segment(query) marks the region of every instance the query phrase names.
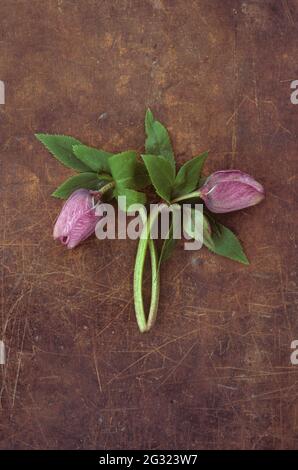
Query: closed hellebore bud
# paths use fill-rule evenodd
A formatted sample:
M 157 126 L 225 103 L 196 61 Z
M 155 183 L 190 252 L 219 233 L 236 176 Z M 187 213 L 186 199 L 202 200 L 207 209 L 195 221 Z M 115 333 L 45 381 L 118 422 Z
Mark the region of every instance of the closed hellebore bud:
M 215 213 L 225 213 L 249 207 L 259 203 L 264 197 L 264 189 L 262 185 L 256 181 L 249 175 L 237 170 L 227 170 L 225 171 L 218 171 L 210 175 L 200 189 L 200 196 L 204 201 L 208 209 Z
M 73 192 L 64 205 L 59 215 L 54 227 L 53 236 L 55 240 L 59 240 L 70 249 L 74 247 L 94 233 L 96 225 L 100 218 L 101 217 L 95 215 L 94 199 L 91 192 L 85 189 L 79 189 Z

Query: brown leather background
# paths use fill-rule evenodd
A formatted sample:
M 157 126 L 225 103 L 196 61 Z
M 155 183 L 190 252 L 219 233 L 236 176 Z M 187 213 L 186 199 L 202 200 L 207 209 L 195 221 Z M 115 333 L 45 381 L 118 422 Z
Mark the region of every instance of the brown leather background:
M 0 106 L 1 181 L 0 245 L 1 293 L 1 336 L 7 347 L 7 364 L 1 367 L 0 447 L 11 449 L 163 449 L 282 449 L 298 447 L 297 366 L 290 365 L 291 341 L 298 338 L 297 279 L 295 272 L 297 264 L 297 153 L 298 107 L 290 103 L 290 82 L 297 78 L 298 3 L 294 0 L 212 0 L 2 0 L 0 7 L 0 78 L 6 84 L 6 104 Z M 267 198 L 260 206 L 221 218 L 240 236 L 252 264 L 248 268 L 205 251 L 186 253 L 180 243 L 174 257 L 162 268 L 162 290 L 158 321 L 152 333 L 141 336 L 136 327 L 132 302 L 132 273 L 136 244 L 133 240 L 99 242 L 94 237 L 72 252 L 52 241 L 52 226 L 61 204 L 49 195 L 72 172 L 62 167 L 34 138 L 34 132 L 62 133 L 73 135 L 85 143 L 114 151 L 132 148 L 143 151 L 143 118 L 147 105 L 169 128 L 179 163 L 209 148 L 210 156 L 205 170 L 237 168 L 250 173 L 266 186 Z

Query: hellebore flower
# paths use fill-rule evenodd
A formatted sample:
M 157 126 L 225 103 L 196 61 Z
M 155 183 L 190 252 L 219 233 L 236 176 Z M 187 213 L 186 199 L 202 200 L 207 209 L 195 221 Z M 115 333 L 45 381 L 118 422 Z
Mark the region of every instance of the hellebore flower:
M 54 227 L 53 234 L 54 239 L 59 241 L 70 249 L 74 247 L 94 233 L 96 225 L 100 218 L 101 217 L 95 215 L 94 199 L 91 192 L 85 189 L 78 189 L 72 193 L 64 205 L 59 215 Z
M 227 170 L 225 171 L 217 171 L 210 175 L 200 189 L 200 196 L 204 201 L 208 209 L 215 213 L 225 213 L 245 208 L 257 204 L 263 199 L 265 194 L 263 186 L 252 178 L 251 176 L 238 170 Z

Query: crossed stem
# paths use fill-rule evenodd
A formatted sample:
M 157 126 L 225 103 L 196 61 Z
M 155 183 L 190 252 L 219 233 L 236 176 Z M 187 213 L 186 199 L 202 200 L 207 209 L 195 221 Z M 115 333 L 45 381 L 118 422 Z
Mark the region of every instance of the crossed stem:
M 141 213 L 144 225 L 139 242 L 136 256 L 134 272 L 134 303 L 137 323 L 141 332 L 146 332 L 150 330 L 154 324 L 156 319 L 158 308 L 160 284 L 159 275 L 158 257 L 154 241 L 151 237 L 151 228 L 158 213 L 158 211 L 155 216 L 146 218 L 145 214 Z M 147 319 L 145 313 L 143 299 L 143 280 L 144 266 L 148 247 L 149 247 L 151 263 L 151 299 L 149 311 Z

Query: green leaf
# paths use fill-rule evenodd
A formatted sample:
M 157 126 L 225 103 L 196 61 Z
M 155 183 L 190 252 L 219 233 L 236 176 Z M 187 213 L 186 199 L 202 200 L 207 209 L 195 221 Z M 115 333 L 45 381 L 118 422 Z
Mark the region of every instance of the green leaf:
M 169 259 L 176 245 L 177 241 L 178 240 L 173 238 L 173 222 L 172 222 L 169 228 L 168 234 L 168 238 L 164 239 L 159 259 L 158 268 L 159 269 L 162 262 L 164 262 Z
M 213 219 L 214 218 L 209 217 L 211 225 L 211 235 L 212 241 L 204 238 L 204 243 L 210 251 L 247 265 L 250 264 L 243 250 L 242 246 L 240 242 L 234 233 L 229 229 L 223 225 Z
M 142 189 L 146 187 L 150 184 L 150 179 L 146 168 L 143 162 L 139 161 L 136 161 L 135 174 L 135 189 Z
M 131 189 L 125 188 L 117 188 L 114 192 L 115 197 L 124 196 L 126 197 L 126 204 L 123 204 L 122 198 L 118 199 L 119 208 L 124 211 L 128 211 L 129 207 L 133 204 L 140 204 L 144 205 L 146 202 L 146 196 L 145 194 Z
M 57 188 L 52 194 L 53 197 L 65 199 L 69 197 L 75 190 L 82 188 L 86 189 L 95 190 L 100 189 L 103 185 L 107 183 L 105 180 L 101 179 L 94 173 L 90 172 L 82 173 L 73 176 L 68 179 Z
M 114 154 L 108 152 L 83 145 L 73 145 L 73 151 L 77 158 L 85 165 L 90 169 L 95 172 L 105 172 L 110 173 L 110 169 L 108 161 L 109 157 Z
M 36 138 L 63 164 L 67 167 L 75 170 L 79 172 L 86 172 L 90 171 L 90 168 L 78 159 L 75 155 L 73 151 L 73 146 L 82 144 L 79 141 L 69 136 L 59 135 L 39 134 L 35 134 Z
M 149 108 L 146 113 L 145 120 L 145 127 L 147 138 L 145 144 L 146 153 L 153 155 L 162 155 L 175 169 L 175 162 L 174 155 L 170 139 L 168 132 L 164 126 L 160 122 L 155 120 L 152 113 Z
M 117 188 L 127 188 L 134 189 L 137 187 L 136 178 L 136 152 L 132 151 L 127 151 L 114 155 L 109 158 L 109 163 L 111 172 L 114 180 L 116 184 Z
M 175 180 L 173 191 L 173 197 L 177 197 L 185 195 L 190 193 L 196 189 L 198 189 L 200 184 L 201 172 L 205 161 L 208 155 L 208 152 L 205 152 L 200 155 L 186 162 L 179 170 Z
M 150 179 L 158 195 L 163 199 L 169 203 L 171 199 L 172 188 L 174 183 L 175 171 L 173 167 L 167 159 L 160 155 L 142 155 L 142 157 L 150 177 Z

